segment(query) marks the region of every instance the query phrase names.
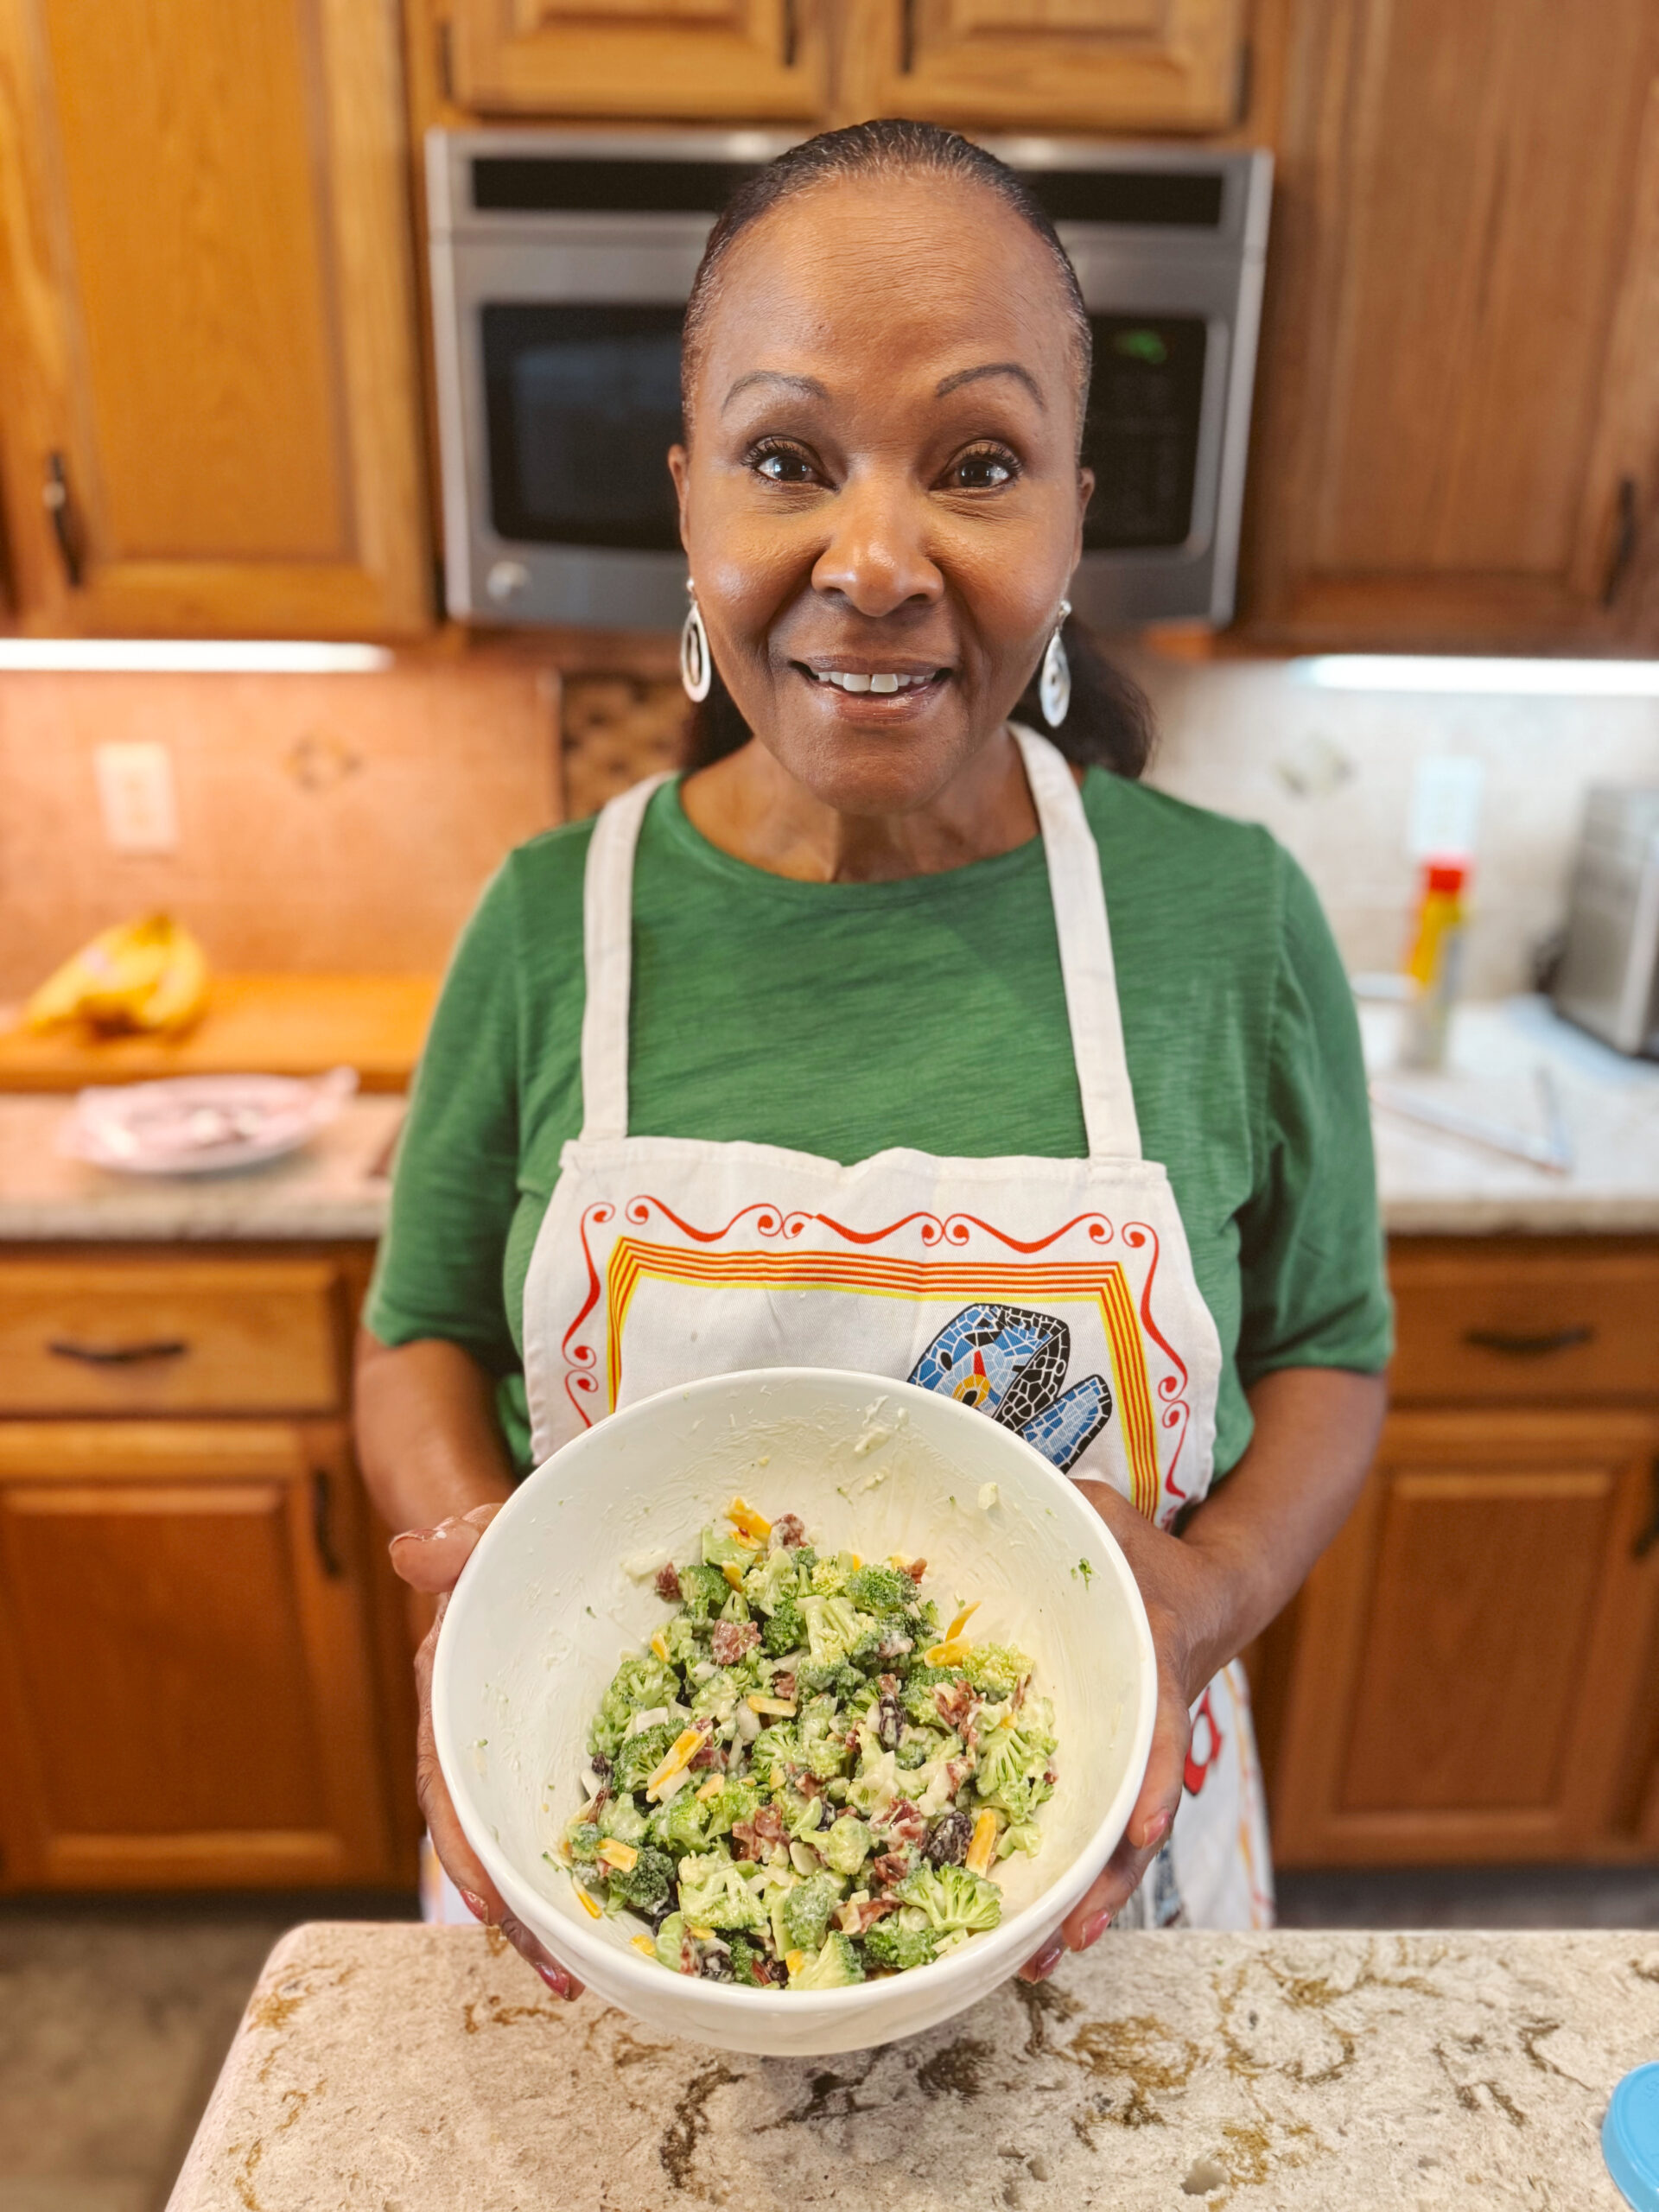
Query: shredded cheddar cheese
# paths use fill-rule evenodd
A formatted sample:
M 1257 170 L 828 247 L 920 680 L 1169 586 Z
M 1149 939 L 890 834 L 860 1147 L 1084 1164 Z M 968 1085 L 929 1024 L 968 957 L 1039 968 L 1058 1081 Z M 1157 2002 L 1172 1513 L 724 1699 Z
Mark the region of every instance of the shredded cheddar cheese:
M 962 1608 L 952 1621 L 944 1639 L 947 1643 L 955 1643 L 961 1637 L 962 1632 L 972 1614 L 978 1610 L 980 1602 L 976 1600 Z
M 976 1820 L 965 1861 L 968 1871 L 981 1876 L 987 1874 L 992 1864 L 997 1833 L 997 1820 L 995 1812 L 988 1809 L 981 1812 Z
M 747 1537 L 758 1543 L 770 1537 L 772 1522 L 739 1497 L 734 1497 L 727 1510 L 726 1516 L 741 1536 Z
M 727 1564 L 721 1567 L 722 1575 L 734 1590 L 741 1591 L 743 1585 L 742 1571 L 734 1564 Z
M 630 1872 L 637 1861 L 639 1854 L 636 1847 L 617 1839 L 608 1839 L 600 1846 L 597 1855 L 600 1859 L 621 1872 Z
M 582 1907 L 592 1918 L 598 1920 L 602 1916 L 601 1907 L 580 1882 L 572 1884 L 577 1898 Z
M 645 1788 L 646 1797 L 654 1800 L 660 1796 L 665 1786 L 687 1768 L 704 1742 L 704 1731 L 695 1727 L 683 1731 L 648 1778 Z
M 640 1955 L 649 1958 L 655 1958 L 655 1944 L 652 1937 L 645 1935 L 640 1935 L 631 1939 L 631 1948 L 634 1948 Z
M 658 1629 L 650 1638 L 650 1649 L 659 1662 L 667 1662 L 670 1656 L 669 1649 L 662 1630 Z
M 751 1711 L 761 1716 L 794 1717 L 798 1710 L 797 1702 L 757 1694 L 746 1695 L 745 1702 Z

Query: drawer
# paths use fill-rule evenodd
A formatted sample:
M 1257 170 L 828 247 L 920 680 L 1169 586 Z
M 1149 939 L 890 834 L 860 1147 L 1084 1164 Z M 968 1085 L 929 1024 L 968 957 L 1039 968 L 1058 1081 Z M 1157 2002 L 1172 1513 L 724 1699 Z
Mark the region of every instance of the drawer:
M 325 1413 L 342 1404 L 342 1301 L 339 1269 L 325 1260 L 8 1260 L 0 1263 L 0 1414 Z
M 1652 1244 L 1519 1240 L 1453 1245 L 1396 1242 L 1390 1249 L 1390 1277 L 1396 1306 L 1397 1352 L 1390 1379 L 1395 1401 L 1584 1399 L 1612 1395 L 1659 1395 L 1659 1251 Z

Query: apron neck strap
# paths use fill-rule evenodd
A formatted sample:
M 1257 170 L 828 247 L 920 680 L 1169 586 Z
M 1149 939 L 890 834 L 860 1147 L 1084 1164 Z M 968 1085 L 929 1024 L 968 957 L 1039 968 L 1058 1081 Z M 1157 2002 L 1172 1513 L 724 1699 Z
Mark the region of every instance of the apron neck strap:
M 1090 1157 L 1141 1158 L 1141 1139 L 1125 1053 L 1099 855 L 1071 768 L 1051 741 L 1014 724 L 1044 842 L 1073 1052 Z M 621 1138 L 627 1135 L 633 858 L 646 807 L 666 776 L 659 775 L 635 785 L 602 808 L 590 842 L 584 880 L 585 1002 L 581 1039 L 584 1143 Z
M 594 829 L 584 874 L 585 995 L 581 1048 L 583 1108 L 582 1141 L 590 1143 L 626 1137 L 628 1120 L 628 1060 L 633 871 L 635 852 L 646 807 L 666 776 L 661 773 L 634 785 L 603 806 Z
M 1141 1158 L 1141 1145 L 1124 1044 L 1099 854 L 1071 766 L 1052 741 L 1016 723 L 1010 727 L 1020 747 L 1044 842 L 1073 1051 L 1090 1157 Z

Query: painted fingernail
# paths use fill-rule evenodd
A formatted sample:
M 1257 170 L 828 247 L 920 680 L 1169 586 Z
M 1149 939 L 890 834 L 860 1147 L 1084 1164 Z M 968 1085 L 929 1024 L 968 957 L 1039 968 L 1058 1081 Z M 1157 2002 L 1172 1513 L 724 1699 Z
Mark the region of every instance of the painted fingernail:
M 1065 1947 L 1063 1937 L 1057 1934 L 1039 1951 L 1032 1961 L 1027 1970 L 1027 1978 L 1035 1980 L 1046 1979 L 1053 1971 L 1064 1955 Z
M 1090 1948 L 1101 1938 L 1111 1923 L 1112 1915 L 1109 1910 L 1096 1915 L 1084 1923 L 1081 1930 L 1080 1948 L 1086 1949 Z
M 1160 1843 L 1172 1824 L 1171 1816 L 1167 1810 L 1160 1810 L 1148 1821 L 1143 1832 L 1141 1848 L 1152 1848 Z
M 475 1918 L 480 1922 L 488 1922 L 488 1909 L 484 1900 L 477 1895 L 461 1889 L 459 1892 L 464 1904 Z
M 546 1985 L 554 1994 L 568 2001 L 573 1996 L 567 1978 L 559 1968 L 549 1962 L 536 1962 L 536 1970 Z

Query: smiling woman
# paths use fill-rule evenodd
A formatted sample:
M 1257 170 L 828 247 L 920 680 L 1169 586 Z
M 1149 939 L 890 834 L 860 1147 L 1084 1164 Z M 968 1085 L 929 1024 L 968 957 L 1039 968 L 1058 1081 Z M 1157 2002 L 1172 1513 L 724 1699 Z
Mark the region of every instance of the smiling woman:
M 653 781 L 512 855 L 486 893 L 454 961 L 411 1104 L 359 1366 L 360 1454 L 407 1580 L 442 1594 L 517 1474 L 623 1404 L 715 1372 L 798 1363 L 878 1372 L 946 1392 L 1017 1433 L 1076 1479 L 1117 1536 L 1141 1586 L 1160 1656 L 1160 1723 L 1128 1831 L 1063 1933 L 1082 1948 L 1109 1923 L 1251 1926 L 1271 1916 L 1271 1870 L 1239 1652 L 1286 1602 L 1344 1517 L 1373 1446 L 1389 1341 L 1358 1035 L 1344 977 L 1311 888 L 1268 836 L 1145 790 L 1146 709 L 1065 619 L 1091 480 L 1077 461 L 1088 348 L 1073 274 L 1050 224 L 1013 175 L 954 133 L 882 121 L 798 147 L 743 188 L 712 233 L 686 324 L 684 443 L 670 454 L 694 595 L 686 672 L 699 708 L 685 776 Z M 474 1911 L 500 1913 L 429 1756 L 420 1780 L 435 1848 Z M 509 1929 L 557 1990 L 569 1979 L 522 1930 Z

